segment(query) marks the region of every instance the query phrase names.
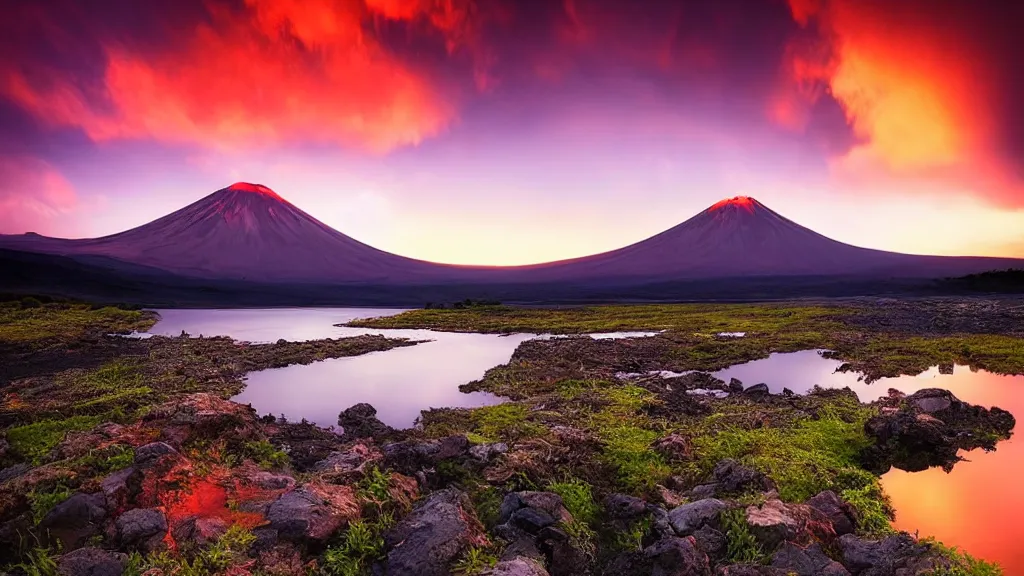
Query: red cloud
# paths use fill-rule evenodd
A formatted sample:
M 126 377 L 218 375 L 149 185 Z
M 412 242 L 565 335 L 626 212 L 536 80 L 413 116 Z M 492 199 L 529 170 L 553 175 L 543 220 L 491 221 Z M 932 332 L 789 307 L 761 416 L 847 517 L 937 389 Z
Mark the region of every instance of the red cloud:
M 1011 176 L 998 150 L 997 119 L 993 104 L 999 89 L 988 64 L 993 61 L 972 29 L 957 21 L 957 11 L 941 9 L 926 3 L 895 4 L 860 0 L 789 0 L 794 20 L 818 33 L 810 40 L 805 37 L 792 41 L 783 64 L 783 80 L 769 106 L 769 116 L 779 124 L 799 131 L 806 125 L 809 106 L 828 93 L 842 106 L 850 126 L 863 143 L 852 150 L 844 161 L 860 170 L 866 168 L 891 174 L 936 176 L 956 180 L 965 191 L 983 188 L 992 200 L 1019 202 L 1020 185 Z
M 144 138 L 217 146 L 238 147 L 293 140 L 356 145 L 380 152 L 415 143 L 442 131 L 454 117 L 454 108 L 437 87 L 386 49 L 366 25 L 376 17 L 417 21 L 444 38 L 451 52 L 471 39 L 472 17 L 456 0 L 246 0 L 244 10 L 233 10 L 212 2 L 207 5 L 210 21 L 196 25 L 179 45 L 151 55 L 109 40 L 102 40 L 107 62 L 101 90 L 90 94 L 74 79 L 53 69 L 8 67 L 0 70 L 0 92 L 50 125 L 80 127 L 91 139 Z
M 0 233 L 18 233 L 33 231 L 44 234 L 66 234 L 66 230 L 58 229 L 54 220 L 63 213 L 75 208 L 77 201 L 75 191 L 67 180 L 50 165 L 38 159 L 27 157 L 0 157 Z

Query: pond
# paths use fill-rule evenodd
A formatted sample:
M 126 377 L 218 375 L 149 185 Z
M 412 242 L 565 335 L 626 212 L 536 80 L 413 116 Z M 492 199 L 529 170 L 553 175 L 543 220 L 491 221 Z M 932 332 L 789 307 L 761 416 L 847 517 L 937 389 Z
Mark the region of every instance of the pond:
M 1007 575 L 1024 574 L 1024 547 L 1019 545 L 1024 522 L 1024 492 L 1016 480 L 1024 476 L 1024 443 L 1018 435 L 999 443 L 995 452 L 977 450 L 961 453 L 967 460 L 959 463 L 948 474 L 939 468 L 913 473 L 893 469 L 882 477 L 882 483 L 897 512 L 894 527 L 956 545 L 974 556 L 1000 563 Z M 946 388 L 963 401 L 988 407 L 996 406 L 1012 412 L 1020 423 L 1024 410 L 1024 376 L 1006 376 L 971 370 L 965 366 L 954 366 L 952 374 L 941 374 L 936 366 L 920 375 L 881 379 L 870 384 L 860 381 L 857 373 L 835 373 L 841 362 L 824 358 L 814 350 L 773 355 L 769 358 L 734 366 L 714 374 L 720 379 L 738 378 L 747 386 L 764 381 L 773 393 L 781 392 L 784 387 L 801 394 L 817 384 L 829 388 L 851 387 L 863 401 L 871 401 L 887 394 L 889 387 L 908 393 L 925 388 Z
M 279 339 L 295 341 L 374 334 L 428 341 L 415 346 L 257 372 L 248 375 L 246 388 L 232 400 L 252 405 L 260 414 L 284 415 L 290 420 L 304 419 L 322 426 L 336 425 L 339 412 L 357 403 L 365 402 L 374 406 L 381 421 L 393 427 L 406 428 L 412 426 L 422 410 L 439 407 L 476 407 L 499 403 L 498 397 L 483 392 L 461 393 L 457 386 L 481 378 L 487 369 L 507 362 L 520 343 L 531 338 L 546 338 L 552 336 L 524 334 L 502 335 L 414 330 L 355 328 L 334 326 L 354 319 L 395 315 L 405 310 L 399 309 L 339 308 L 279 308 L 212 310 L 178 309 L 158 310 L 161 320 L 150 330 L 150 334 L 177 336 L 184 332 L 194 336 L 226 336 L 250 342 L 273 342 Z M 616 332 L 591 335 L 596 338 L 615 338 L 649 336 L 656 332 Z

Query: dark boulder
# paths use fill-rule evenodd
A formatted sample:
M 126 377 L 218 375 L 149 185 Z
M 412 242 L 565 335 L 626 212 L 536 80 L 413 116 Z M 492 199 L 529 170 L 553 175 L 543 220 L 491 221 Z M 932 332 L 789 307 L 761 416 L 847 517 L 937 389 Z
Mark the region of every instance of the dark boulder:
M 740 463 L 733 459 L 723 459 L 716 464 L 709 482 L 698 486 L 691 490 L 691 495 L 703 497 L 733 495 L 751 491 L 758 492 L 765 492 L 776 489 L 774 482 L 764 474 Z
M 84 544 L 87 539 L 101 531 L 109 513 L 105 497 L 102 492 L 89 494 L 77 493 L 53 507 L 44 517 L 40 523 L 40 527 L 47 531 L 50 536 L 59 540 L 64 550 L 72 550 Z
M 504 524 L 510 522 L 519 525 L 518 518 L 522 518 L 530 510 L 528 518 L 548 518 L 552 521 L 548 525 L 560 522 L 565 523 L 571 522 L 573 518 L 564 505 L 562 499 L 559 495 L 550 492 L 534 491 L 524 491 L 509 493 L 504 499 L 500 508 L 498 524 Z
M 770 390 L 767 384 L 763 383 L 758 383 L 747 388 L 743 390 L 743 394 L 750 396 L 765 396 L 770 394 Z
M 609 518 L 617 520 L 633 520 L 648 514 L 647 503 L 638 498 L 622 494 L 611 494 L 605 498 L 603 502 L 606 513 Z
M 670 537 L 661 539 L 644 550 L 644 555 L 652 564 L 651 576 L 710 576 L 711 572 L 707 555 L 698 549 L 693 538 Z
M 850 572 L 844 567 L 827 556 L 819 544 L 815 543 L 805 548 L 800 547 L 792 543 L 787 542 L 775 553 L 772 559 L 772 566 L 795 576 L 850 576 Z
M 824 491 L 807 500 L 806 504 L 823 513 L 830 521 L 836 534 L 840 536 L 854 532 L 856 524 L 856 515 L 854 509 L 848 504 L 844 502 L 832 491 Z
M 924 570 L 932 567 L 931 549 L 930 545 L 919 543 L 909 534 L 901 533 L 878 540 L 864 539 L 851 534 L 841 536 L 838 540 L 838 548 L 841 555 L 843 565 L 855 576 L 895 576 L 905 574 L 918 574 L 917 568 Z
M 698 548 L 702 551 L 714 562 L 724 559 L 727 553 L 727 538 L 724 533 L 706 524 L 692 534 Z
M 132 509 L 118 517 L 115 523 L 119 543 L 124 547 L 130 549 L 138 549 L 145 552 L 149 552 L 159 548 L 168 530 L 168 524 L 163 512 L 157 509 Z
M 759 506 L 749 506 L 746 510 L 746 521 L 752 533 L 765 550 L 774 550 L 783 542 L 791 542 L 805 544 L 816 541 L 829 542 L 835 538 L 835 532 L 827 517 L 820 511 L 806 504 L 791 504 L 775 499 L 767 501 Z
M 738 393 L 743 391 L 744 387 L 743 382 L 736 378 L 731 378 L 728 384 L 728 390 L 733 393 Z
M 136 467 L 144 468 L 150 466 L 160 459 L 166 456 L 179 454 L 176 450 L 168 444 L 163 442 L 152 442 L 135 449 L 134 458 L 134 463 Z
M 299 486 L 294 490 L 281 495 L 267 507 L 266 517 L 269 521 L 269 527 L 277 531 L 277 536 L 282 539 L 317 544 L 324 542 L 341 527 L 354 518 L 358 517 L 359 505 L 352 487 L 331 485 L 319 487 L 309 484 Z
M 343 439 L 352 440 L 359 438 L 378 438 L 392 434 L 394 430 L 379 420 L 376 416 L 377 411 L 372 405 L 365 403 L 359 403 L 341 412 L 338 418 L 338 425 L 344 428 Z
M 422 470 L 430 468 L 443 461 L 462 458 L 468 455 L 470 446 L 467 438 L 463 435 L 455 435 L 443 439 L 426 441 L 418 440 L 409 440 L 387 444 L 383 447 L 384 461 L 386 466 L 404 474 L 413 475 Z
M 125 569 L 129 558 L 125 554 L 88 547 L 78 549 L 61 556 L 57 563 L 59 576 L 121 576 Z
M 708 525 L 716 529 L 720 527 L 720 515 L 730 507 L 724 502 L 718 499 L 708 498 L 679 506 L 668 512 L 668 521 L 677 536 L 687 536 L 704 526 Z
M 445 576 L 451 573 L 449 567 L 469 546 L 487 545 L 487 539 L 479 522 L 474 515 L 472 504 L 466 494 L 454 489 L 445 489 L 431 494 L 408 515 L 386 534 L 384 538 L 387 551 L 386 568 L 387 576 Z
M 547 565 L 550 576 L 582 576 L 590 573 L 590 567 L 591 559 L 586 551 L 580 547 L 579 543 L 560 528 L 554 526 L 550 526 L 541 530 L 537 536 L 538 547 L 544 554 L 547 559 Z

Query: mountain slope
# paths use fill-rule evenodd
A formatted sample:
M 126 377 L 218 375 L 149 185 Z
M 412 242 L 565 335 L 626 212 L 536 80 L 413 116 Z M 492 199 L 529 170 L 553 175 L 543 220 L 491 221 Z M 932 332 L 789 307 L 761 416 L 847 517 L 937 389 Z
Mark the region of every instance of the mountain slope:
M 617 250 L 575 259 L 520 267 L 491 267 L 443 265 L 399 256 L 365 245 L 327 226 L 263 186 L 239 182 L 157 220 L 125 232 L 96 239 L 66 240 L 34 235 L 0 236 L 0 246 L 11 249 L 81 257 L 98 256 L 192 277 L 267 283 L 398 285 L 489 284 L 523 284 L 634 285 L 685 280 L 752 277 L 840 276 L 921 278 L 958 275 L 1023 265 L 1020 260 L 910 255 L 862 248 L 835 241 L 786 219 L 751 197 L 725 199 L 682 223 L 648 239 Z
M 100 255 L 191 276 L 257 281 L 300 282 L 380 282 L 440 281 L 449 267 L 397 256 L 365 245 L 325 225 L 285 200 L 265 186 L 238 182 L 167 216 L 128 231 L 96 239 L 64 240 L 29 234 L 0 240 L 3 246 L 14 249 L 70 255 Z

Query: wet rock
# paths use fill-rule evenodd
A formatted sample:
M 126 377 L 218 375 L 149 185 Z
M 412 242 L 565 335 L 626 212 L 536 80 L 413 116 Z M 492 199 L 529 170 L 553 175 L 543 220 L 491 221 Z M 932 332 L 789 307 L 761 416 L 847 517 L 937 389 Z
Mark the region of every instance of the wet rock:
M 733 393 L 738 393 L 743 391 L 744 387 L 743 382 L 736 378 L 731 378 L 728 384 L 728 390 Z
M 846 534 L 853 533 L 856 525 L 855 520 L 856 517 L 853 508 L 843 501 L 832 491 L 824 491 L 807 500 L 806 504 L 822 512 L 828 519 L 831 523 L 836 534 L 840 536 Z
M 468 450 L 469 456 L 480 462 L 488 462 L 500 455 L 508 452 L 508 445 L 500 442 L 498 443 L 482 444 L 471 446 Z
M 804 504 L 788 504 L 776 499 L 766 501 L 762 506 L 749 506 L 746 510 L 746 520 L 750 530 L 766 550 L 773 550 L 783 542 L 790 541 L 801 543 L 808 543 L 814 540 L 830 541 L 835 535 L 832 525 L 821 511 Z
M 170 455 L 176 455 L 179 453 L 173 447 L 166 443 L 162 442 L 154 442 L 135 448 L 134 461 L 135 466 L 141 468 L 146 468 L 153 464 L 162 457 Z
M 632 520 L 648 514 L 647 503 L 638 498 L 622 494 L 611 494 L 605 498 L 603 502 L 605 510 L 609 518 L 617 520 Z
M 678 434 L 672 434 L 655 441 L 652 445 L 652 449 L 671 461 L 688 461 L 693 459 L 691 442 L 685 436 Z
M 723 560 L 727 552 L 727 538 L 725 534 L 706 524 L 692 534 L 698 548 L 706 554 L 713 561 Z
M 651 576 L 710 576 L 710 568 L 707 555 L 698 549 L 693 538 L 667 537 L 660 540 L 644 550 L 644 555 L 652 564 Z
M 766 383 L 758 383 L 747 388 L 743 390 L 743 393 L 750 396 L 764 396 L 770 394 L 770 390 Z
M 826 555 L 819 544 L 812 544 L 806 548 L 802 548 L 791 543 L 787 542 L 775 553 L 772 559 L 772 566 L 795 576 L 851 576 L 847 569 Z
M 166 518 L 161 510 L 149 508 L 151 509 L 136 509 L 130 510 L 118 517 L 115 523 L 119 542 L 123 547 L 131 549 L 139 549 L 145 552 L 153 551 L 159 547 L 168 529 Z
M 484 576 L 550 576 L 543 564 L 532 558 L 516 557 L 509 560 L 503 560 L 499 562 L 493 567 L 481 573 Z
M 353 490 L 348 486 L 319 486 L 311 484 L 306 484 L 282 495 L 268 506 L 266 515 L 269 522 L 269 527 L 277 530 L 279 537 L 286 540 L 322 543 L 347 522 L 357 517 L 359 513 L 359 506 Z
M 898 574 L 917 574 L 917 567 L 931 567 L 930 549 L 928 545 L 919 543 L 909 534 L 901 533 L 878 540 L 865 539 L 849 534 L 839 537 L 838 543 L 843 565 L 853 574 L 857 576 L 894 576 Z
M 551 576 L 582 576 L 590 573 L 590 560 L 588 556 L 566 532 L 560 528 L 550 526 L 540 531 L 537 538 L 539 548 L 546 556 L 548 570 Z
M 705 525 L 709 525 L 715 528 L 719 528 L 719 520 L 721 513 L 728 509 L 728 505 L 723 501 L 712 498 L 708 498 L 679 506 L 668 512 L 668 519 L 671 526 L 678 536 L 688 536 Z
M 40 527 L 49 532 L 50 535 L 60 541 L 64 550 L 72 550 L 80 546 L 90 537 L 100 532 L 108 516 L 108 510 L 104 494 L 101 492 L 92 494 L 76 493 L 66 500 L 58 504 L 48 512 L 40 523 Z
M 432 493 L 408 515 L 386 534 L 384 538 L 387 551 L 386 567 L 388 576 L 444 576 L 449 574 L 449 565 L 469 546 L 486 544 L 487 540 L 482 528 L 474 514 L 472 504 L 464 493 L 454 489 L 447 489 Z
M 121 576 L 125 569 L 129 558 L 125 554 L 88 547 L 78 549 L 61 556 L 57 563 L 59 576 Z
M 338 418 L 338 424 L 344 428 L 343 439 L 348 440 L 359 438 L 375 438 L 385 436 L 394 432 L 392 428 L 381 422 L 376 416 L 377 411 L 372 405 L 365 403 L 359 403 L 341 412 Z

